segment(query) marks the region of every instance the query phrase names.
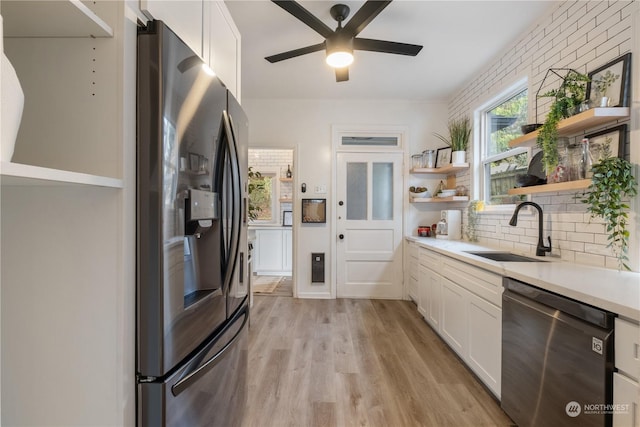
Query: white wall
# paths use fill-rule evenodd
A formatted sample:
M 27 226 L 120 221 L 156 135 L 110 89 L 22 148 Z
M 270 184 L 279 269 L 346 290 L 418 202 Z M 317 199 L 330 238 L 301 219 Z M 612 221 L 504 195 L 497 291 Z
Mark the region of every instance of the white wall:
M 632 117 L 638 117 L 638 87 L 640 83 L 638 64 L 640 45 L 638 41 L 638 18 L 634 18 L 640 8 L 640 3 L 636 1 L 571 1 L 561 2 L 520 37 L 498 57 L 494 59 L 451 98 L 449 105 L 450 116 L 473 115 L 473 111 L 503 88 L 526 75 L 529 79 L 530 123 L 541 122 L 546 115 L 549 101 L 540 100 L 538 118 L 535 122 L 534 96 L 549 67 L 569 67 L 583 73 L 587 73 L 628 52 L 633 52 L 632 87 L 634 91 Z M 545 236 L 550 232 L 553 242 L 553 253 L 567 261 L 604 267 L 617 268 L 618 264 L 607 244 L 607 235 L 603 224 L 598 220 L 591 219 L 583 204 L 575 200 L 570 192 L 535 195 L 532 200 L 543 206 L 545 214 Z M 519 222 L 517 227 L 507 226 L 510 215 L 481 215 L 479 233 L 481 243 L 529 252 L 534 252 L 537 241 L 537 218 Z M 639 119 L 620 121 L 629 124 L 631 143 L 630 158 L 637 164 L 640 140 L 638 133 Z M 631 265 L 636 272 L 640 266 L 637 253 L 640 242 L 637 225 L 632 224 Z M 469 184 L 471 175 L 462 174 L 461 180 Z M 545 85 L 557 86 L 558 82 L 545 81 Z M 604 128 L 588 129 L 587 134 Z
M 297 244 L 294 249 L 296 264 L 294 268 L 299 297 L 329 298 L 334 272 L 330 269 L 332 233 L 331 215 L 334 199 L 330 191 L 333 177 L 331 129 L 333 125 L 353 125 L 357 126 L 376 125 L 405 126 L 408 131 L 406 146 L 405 170 L 409 169 L 408 154 L 439 146 L 431 132 L 444 132 L 448 113 L 444 103 L 421 103 L 401 101 L 347 100 L 266 100 L 245 98 L 242 105 L 249 117 L 250 129 L 249 147 L 254 148 L 296 148 L 294 193 L 297 200 L 303 197 L 327 197 L 327 224 L 301 224 L 294 211 L 295 240 Z M 325 284 L 311 283 L 311 252 L 325 252 L 326 276 L 327 280 Z M 410 212 L 411 217 L 404 220 L 408 223 L 415 223 L 421 216 L 430 214 L 415 210 Z M 314 194 L 315 185 L 326 185 L 329 194 Z M 308 191 L 302 194 L 299 186 L 306 182 Z

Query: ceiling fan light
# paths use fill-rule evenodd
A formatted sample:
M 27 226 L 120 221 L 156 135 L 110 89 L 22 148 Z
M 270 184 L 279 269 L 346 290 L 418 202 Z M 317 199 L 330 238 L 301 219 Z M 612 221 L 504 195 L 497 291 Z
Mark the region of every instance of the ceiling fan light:
M 352 64 L 354 59 L 353 54 L 347 51 L 333 51 L 335 52 L 328 53 L 326 59 L 326 63 L 332 67 L 337 68 L 343 68 L 348 66 Z

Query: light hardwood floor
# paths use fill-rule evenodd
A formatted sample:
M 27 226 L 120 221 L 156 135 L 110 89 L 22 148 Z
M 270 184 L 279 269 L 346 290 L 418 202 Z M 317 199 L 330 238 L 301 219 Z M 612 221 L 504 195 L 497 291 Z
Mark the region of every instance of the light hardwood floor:
M 249 384 L 248 413 L 245 420 L 245 427 L 368 426 L 401 427 L 408 426 L 513 426 L 512 422 L 500 408 L 498 404 L 423 320 L 412 303 L 405 301 L 371 300 L 307 300 L 256 295 L 251 315 L 249 354 Z

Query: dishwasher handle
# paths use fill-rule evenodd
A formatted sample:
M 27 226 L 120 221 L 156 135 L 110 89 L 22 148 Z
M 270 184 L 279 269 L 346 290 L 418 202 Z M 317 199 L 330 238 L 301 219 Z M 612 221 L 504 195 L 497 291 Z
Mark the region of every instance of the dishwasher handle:
M 511 278 L 504 278 L 503 283 L 505 291 L 503 297 L 510 294 L 512 298 L 524 303 L 523 298 L 530 301 L 535 302 L 549 308 L 552 312 L 559 311 L 570 315 L 582 321 L 607 330 L 613 330 L 615 314 L 589 305 L 519 281 Z

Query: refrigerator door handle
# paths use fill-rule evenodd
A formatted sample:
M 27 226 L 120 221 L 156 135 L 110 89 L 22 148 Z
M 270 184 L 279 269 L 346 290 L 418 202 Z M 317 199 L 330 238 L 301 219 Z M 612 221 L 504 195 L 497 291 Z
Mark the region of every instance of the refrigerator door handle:
M 241 326 L 231 339 L 212 357 L 204 363 L 198 365 L 198 367 L 194 370 L 185 374 L 180 380 L 171 387 L 172 395 L 177 396 L 212 369 L 224 359 L 237 343 L 240 335 L 245 329 L 248 319 L 248 312 L 246 307 L 240 315 L 243 317 Z M 217 343 L 217 340 L 202 351 L 205 352 L 213 345 Z M 239 321 L 238 317 L 231 325 L 238 321 Z
M 233 132 L 230 117 L 225 109 L 222 116 L 222 128 L 225 134 L 228 152 L 230 157 L 230 162 L 232 182 L 231 213 L 231 232 L 230 245 L 228 254 L 227 267 L 224 278 L 223 287 L 226 293 L 230 287 L 233 276 L 235 270 L 239 247 L 241 223 L 241 207 L 237 205 L 241 199 L 242 190 L 241 185 L 239 161 Z

